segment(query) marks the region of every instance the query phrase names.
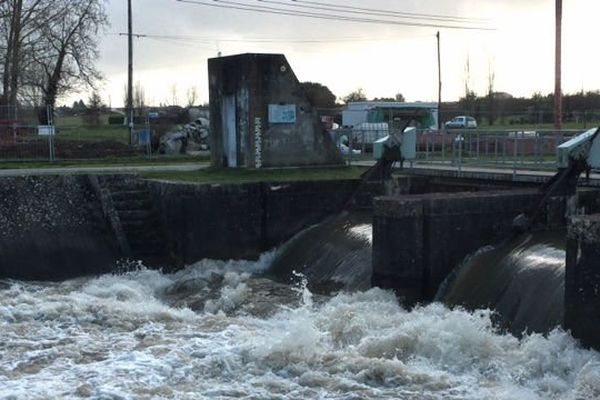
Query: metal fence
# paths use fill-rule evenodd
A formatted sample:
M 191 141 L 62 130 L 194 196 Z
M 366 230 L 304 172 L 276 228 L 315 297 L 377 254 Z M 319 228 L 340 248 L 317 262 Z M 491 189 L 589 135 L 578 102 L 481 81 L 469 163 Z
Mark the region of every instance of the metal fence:
M 417 135 L 417 159 L 410 165 L 426 165 L 460 169 L 464 167 L 480 167 L 519 170 L 554 170 L 557 166 L 557 147 L 582 131 L 576 130 L 564 130 L 560 131 L 544 130 L 511 130 L 507 131 L 479 130 L 418 130 Z M 376 140 L 398 131 L 390 130 L 368 130 L 339 129 L 331 131 L 331 136 L 348 164 L 367 164 L 374 161 L 373 144 Z
M 140 145 L 136 134 L 134 145 L 130 145 L 129 131 L 124 122 L 124 118 L 117 118 L 116 124 L 107 114 L 91 117 L 85 114 L 55 112 L 46 114 L 52 117 L 48 123 L 49 129 L 44 125 L 40 125 L 40 113 L 45 110 L 16 106 L 0 106 L 0 161 L 52 161 L 75 160 L 95 160 L 121 158 L 144 158 L 150 154 L 149 149 L 150 139 Z M 148 131 L 145 124 L 138 127 L 139 132 Z

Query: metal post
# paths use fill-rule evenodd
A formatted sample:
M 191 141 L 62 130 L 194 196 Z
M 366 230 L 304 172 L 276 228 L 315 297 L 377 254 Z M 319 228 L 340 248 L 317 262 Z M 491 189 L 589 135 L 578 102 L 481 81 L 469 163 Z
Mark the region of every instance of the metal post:
M 513 180 L 515 180 L 517 171 L 517 162 L 518 148 L 517 150 L 518 142 L 518 132 L 515 132 L 514 138 L 513 153 Z
M 495 157 L 495 164 L 498 164 L 498 136 L 496 134 L 494 135 L 495 141 L 494 147 Z
M 17 141 L 17 137 L 18 111 L 18 107 L 16 104 L 14 107 L 14 111 L 13 130 L 13 138 L 15 144 Z
M 502 164 L 504 165 L 506 164 L 507 148 L 508 135 L 507 133 L 506 137 L 503 137 L 502 145 L 503 149 L 502 158 Z
M 458 137 L 459 138 L 458 143 L 458 169 L 459 175 L 461 174 L 462 170 L 462 144 L 464 139 L 462 135 L 460 133 Z
M 441 66 L 441 62 L 440 39 L 440 32 L 438 31 L 436 35 L 437 41 L 438 64 L 438 130 L 442 129 L 441 107 L 442 101 L 442 83 Z
M 52 110 L 50 105 L 47 105 L 47 123 L 49 128 L 50 126 L 48 138 L 49 148 L 49 161 L 54 163 L 55 159 L 54 138 L 54 133 L 52 128 L 53 126 L 53 119 Z
M 443 133 L 439 133 L 439 138 L 440 136 L 442 144 L 441 142 L 442 159 L 442 163 L 445 163 L 445 136 Z
M 365 153 L 366 155 L 366 151 L 365 134 L 366 133 L 363 129 L 362 133 L 361 146 L 361 155 L 364 159 Z
M 353 151 L 352 144 L 353 140 L 354 130 L 350 130 L 349 136 L 348 149 L 349 165 L 352 165 L 352 161 Z

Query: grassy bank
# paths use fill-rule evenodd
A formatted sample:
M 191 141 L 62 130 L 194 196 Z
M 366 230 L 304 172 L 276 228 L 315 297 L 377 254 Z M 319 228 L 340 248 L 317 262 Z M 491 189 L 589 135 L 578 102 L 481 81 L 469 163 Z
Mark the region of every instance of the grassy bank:
M 209 168 L 197 171 L 185 172 L 146 172 L 141 174 L 144 178 L 184 182 L 205 183 L 238 183 L 261 182 L 294 181 L 332 180 L 353 179 L 357 179 L 367 169 L 363 167 L 338 167 L 332 168 L 282 169 L 251 170 L 235 169 Z
M 10 161 L 0 162 L 0 169 L 40 169 L 49 168 L 102 167 L 137 166 L 170 165 L 210 162 L 210 157 L 188 156 L 164 156 L 150 157 L 138 156 L 140 157 L 118 158 L 105 158 L 94 160 L 59 160 L 54 162 L 42 161 Z

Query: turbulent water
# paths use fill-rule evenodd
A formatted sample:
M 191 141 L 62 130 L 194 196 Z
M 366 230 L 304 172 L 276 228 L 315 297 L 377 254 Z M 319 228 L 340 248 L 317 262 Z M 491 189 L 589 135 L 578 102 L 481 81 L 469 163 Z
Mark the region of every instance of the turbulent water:
M 89 398 L 94 399 L 554 399 L 592 399 L 600 397 L 600 354 L 580 348 L 569 334 L 557 329 L 545 336 L 535 334 L 518 338 L 495 331 L 489 311 L 465 312 L 436 304 L 408 311 L 400 307 L 392 293 L 376 289 L 316 297 L 309 292 L 301 276 L 295 284 L 285 285 L 268 280 L 260 274 L 269 264 L 273 255 L 265 255 L 259 262 L 202 262 L 170 275 L 147 270 L 53 283 L 0 282 L 0 398 L 15 399 Z

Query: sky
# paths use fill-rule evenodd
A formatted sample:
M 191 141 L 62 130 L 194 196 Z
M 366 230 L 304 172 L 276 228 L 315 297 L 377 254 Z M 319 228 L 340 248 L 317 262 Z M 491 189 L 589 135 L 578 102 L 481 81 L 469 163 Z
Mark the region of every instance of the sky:
M 173 36 L 177 38 L 140 38 L 134 40 L 134 80 L 143 86 L 148 104 L 187 104 L 187 90 L 195 86 L 198 93 L 198 103 L 208 102 L 207 58 L 250 52 L 284 53 L 300 81 L 320 82 L 340 98 L 361 87 L 369 97 L 391 97 L 401 92 L 408 101 L 437 101 L 438 78 L 436 32 L 440 30 L 443 91 L 443 101 L 456 101 L 465 93 L 465 80 L 479 96 L 487 92 L 489 76 L 494 75 L 494 90 L 508 92 L 515 96 L 529 96 L 535 92 L 552 93 L 554 86 L 554 0 L 321 0 L 321 2 L 398 11 L 483 19 L 482 25 L 492 30 L 461 30 L 444 28 L 370 24 L 355 22 L 330 21 L 206 7 L 174 0 L 133 0 L 134 33 Z M 596 51 L 596 20 L 600 12 L 600 0 L 571 0 L 563 3 L 563 93 L 600 89 L 600 53 Z M 127 38 L 118 34 L 127 30 L 126 0 L 107 0 L 107 9 L 111 24 L 101 38 L 99 68 L 106 77 L 99 90 L 105 101 L 113 107 L 122 107 L 127 74 Z M 64 99 L 66 104 L 78 98 L 86 99 L 87 94 L 79 93 Z M 467 59 L 470 67 L 469 75 L 465 72 Z M 232 0 L 249 3 L 253 0 Z

